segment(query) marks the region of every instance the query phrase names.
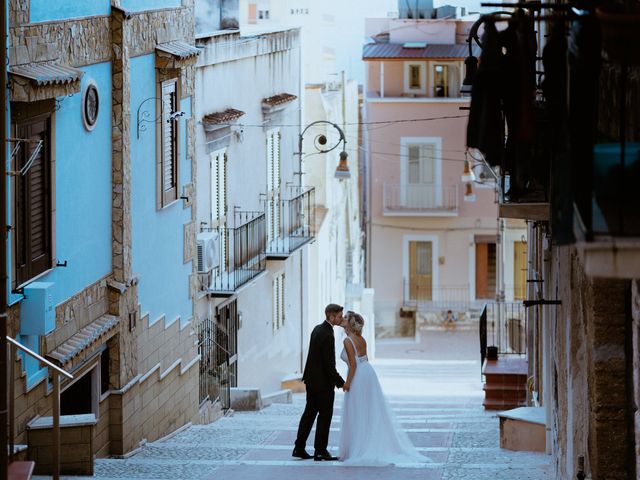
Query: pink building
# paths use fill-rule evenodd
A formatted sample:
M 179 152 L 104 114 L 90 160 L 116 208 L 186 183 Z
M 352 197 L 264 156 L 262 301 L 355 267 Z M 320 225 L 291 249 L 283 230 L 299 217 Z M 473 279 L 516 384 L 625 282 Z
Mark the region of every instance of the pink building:
M 376 291 L 376 322 L 379 334 L 408 327 L 410 333 L 417 311 L 418 321 L 437 320 L 437 314 L 450 309 L 459 314 L 471 311 L 503 290 L 507 300 L 524 296 L 526 257 L 525 229 L 523 224 L 507 224 L 499 242 L 495 185 L 490 171 L 474 171 L 487 177 L 484 184 L 472 183 L 474 201 L 465 201 L 465 185 L 461 180 L 464 168 L 468 98 L 461 97 L 460 89 L 464 76 L 464 60 L 469 51 L 465 41 L 472 21 L 452 19 L 367 19 L 366 31 L 375 41 L 364 46 L 363 57 L 366 64 L 365 109 L 365 142 L 368 158 L 368 282 Z

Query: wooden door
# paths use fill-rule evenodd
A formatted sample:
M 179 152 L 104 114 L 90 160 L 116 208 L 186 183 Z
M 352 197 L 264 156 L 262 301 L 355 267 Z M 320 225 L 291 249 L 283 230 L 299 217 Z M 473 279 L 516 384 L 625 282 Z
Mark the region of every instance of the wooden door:
M 527 243 L 520 241 L 518 242 L 514 242 L 514 300 L 523 300 L 526 298 L 527 260 Z
M 409 244 L 409 291 L 411 300 L 432 300 L 432 242 L 424 241 L 411 241 Z
M 490 299 L 495 298 L 496 288 L 496 243 L 476 243 L 476 267 L 475 271 L 476 289 L 476 299 Z

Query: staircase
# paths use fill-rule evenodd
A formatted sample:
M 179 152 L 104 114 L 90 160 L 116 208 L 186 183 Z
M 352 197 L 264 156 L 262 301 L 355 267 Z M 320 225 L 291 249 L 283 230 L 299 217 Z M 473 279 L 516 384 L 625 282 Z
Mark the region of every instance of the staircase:
M 526 405 L 528 365 L 526 358 L 517 357 L 513 358 L 506 356 L 502 356 L 497 360 L 485 360 L 482 371 L 486 379 L 483 389 L 485 393 L 485 397 L 483 404 L 485 410 L 509 410 Z
M 30 480 L 32 476 L 35 466 L 35 462 L 29 461 L 15 461 L 9 464 L 7 480 Z

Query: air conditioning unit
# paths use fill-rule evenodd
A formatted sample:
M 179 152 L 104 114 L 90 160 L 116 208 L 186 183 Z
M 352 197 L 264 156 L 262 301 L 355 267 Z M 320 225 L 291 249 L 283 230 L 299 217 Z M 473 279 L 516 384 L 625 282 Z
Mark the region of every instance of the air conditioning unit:
M 21 324 L 20 333 L 24 335 L 47 335 L 55 329 L 55 307 L 53 297 L 54 282 L 33 282 L 24 287 L 24 298 L 21 303 L 20 311 L 21 319 Z
M 219 264 L 219 232 L 215 231 L 209 232 L 202 232 L 197 235 L 197 269 L 198 273 L 209 273 L 213 268 Z

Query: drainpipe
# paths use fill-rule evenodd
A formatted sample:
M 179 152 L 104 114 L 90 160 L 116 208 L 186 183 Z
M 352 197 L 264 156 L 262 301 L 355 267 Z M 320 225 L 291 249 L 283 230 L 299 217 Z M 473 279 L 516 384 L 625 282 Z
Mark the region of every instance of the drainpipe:
M 7 153 L 6 139 L 7 135 L 7 126 L 6 121 L 7 107 L 7 61 L 6 0 L 1 0 L 0 5 L 0 37 L 3 43 L 0 56 L 0 64 L 2 68 L 0 83 L 0 207 L 0 318 L 0 381 L 3 391 L 0 397 L 0 423 L 2 430 L 0 445 L 1 456 L 0 479 L 7 480 L 8 473 L 9 454 L 13 456 L 13 452 L 8 452 L 7 438 L 9 422 L 8 413 L 8 402 L 14 399 L 8 399 L 8 389 L 8 368 L 12 368 L 13 362 L 8 361 L 7 343 L 6 339 L 8 332 L 7 295 L 7 203 L 6 199 L 7 193 L 7 179 L 6 175 Z

